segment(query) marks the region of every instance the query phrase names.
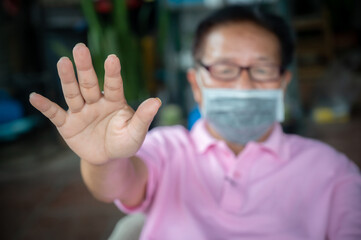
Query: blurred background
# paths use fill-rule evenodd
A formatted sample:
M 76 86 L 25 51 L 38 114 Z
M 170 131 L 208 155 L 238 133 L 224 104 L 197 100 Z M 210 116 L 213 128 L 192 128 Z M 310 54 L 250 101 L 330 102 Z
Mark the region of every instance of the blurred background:
M 28 99 L 29 94 L 34 91 L 41 93 L 66 108 L 56 70 L 56 63 L 61 56 L 70 56 L 75 43 L 82 42 L 89 46 L 100 84 L 104 75 L 103 62 L 108 54 L 115 53 L 121 59 L 125 93 L 129 104 L 135 108 L 146 98 L 157 96 L 162 100 L 163 105 L 152 126 L 180 124 L 190 128 L 199 115 L 186 79 L 186 70 L 193 65 L 190 48 L 197 22 L 216 8 L 231 4 L 244 4 L 267 9 L 283 16 L 293 28 L 297 44 L 295 63 L 290 67 L 294 76 L 286 100 L 286 120 L 283 125 L 285 131 L 321 140 L 343 152 L 360 167 L 361 165 L 361 0 L 262 0 L 113 0 L 2 0 L 0 15 L 0 208 L 1 215 L 0 239 L 106 239 L 111 233 L 115 224 L 123 215 L 114 205 L 97 202 L 90 194 L 81 180 L 78 157 L 68 149 L 52 125 L 30 106 Z

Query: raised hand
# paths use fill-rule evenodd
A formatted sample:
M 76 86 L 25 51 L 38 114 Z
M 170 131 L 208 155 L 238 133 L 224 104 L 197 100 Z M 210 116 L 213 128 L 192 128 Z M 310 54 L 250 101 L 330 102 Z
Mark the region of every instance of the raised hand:
M 45 115 L 55 125 L 69 147 L 81 158 L 93 164 L 102 164 L 117 158 L 127 158 L 133 156 L 142 144 L 150 124 L 161 105 L 160 99 L 154 98 L 150 98 L 143 102 L 138 108 L 136 112 L 128 105 L 124 96 L 122 78 L 120 72 L 121 69 L 119 59 L 114 55 L 109 55 L 104 64 L 105 69 L 104 90 L 104 95 L 100 91 L 96 75 L 93 67 L 89 50 L 84 44 L 78 43 L 73 50 L 73 55 L 77 71 L 78 81 L 77 82 L 71 61 L 67 58 L 63 57 L 58 61 L 57 68 L 66 102 L 69 108 L 67 112 L 53 102 L 38 94 L 34 93 L 30 94 L 30 103 Z

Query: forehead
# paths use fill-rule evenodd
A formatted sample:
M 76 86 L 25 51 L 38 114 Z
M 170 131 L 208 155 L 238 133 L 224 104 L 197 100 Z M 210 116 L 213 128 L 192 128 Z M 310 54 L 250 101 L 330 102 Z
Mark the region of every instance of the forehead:
M 209 61 L 226 60 L 230 60 L 244 64 L 245 62 L 260 61 L 264 61 L 263 60 L 279 64 L 280 62 L 280 46 L 278 38 L 271 32 L 266 29 L 251 22 L 240 22 L 236 23 L 231 23 L 219 26 L 211 30 L 205 38 L 203 48 L 203 59 Z

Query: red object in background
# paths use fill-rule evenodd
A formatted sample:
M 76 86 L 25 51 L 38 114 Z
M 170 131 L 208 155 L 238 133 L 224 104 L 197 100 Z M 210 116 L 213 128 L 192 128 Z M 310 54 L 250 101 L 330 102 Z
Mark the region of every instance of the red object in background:
M 95 6 L 96 12 L 103 14 L 106 14 L 111 12 L 113 8 L 113 4 L 111 0 L 98 0 L 95 2 Z
M 127 6 L 128 8 L 133 9 L 141 7 L 143 1 L 141 0 L 127 0 Z
M 21 4 L 20 0 L 3 0 L 2 3 L 2 5 L 6 13 L 7 13 L 11 16 L 13 16 L 13 17 L 18 15 L 20 11 Z

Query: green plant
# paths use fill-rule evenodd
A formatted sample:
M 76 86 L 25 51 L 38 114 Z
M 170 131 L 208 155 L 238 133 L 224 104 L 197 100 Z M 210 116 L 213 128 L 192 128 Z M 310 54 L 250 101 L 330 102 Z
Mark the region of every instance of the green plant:
M 93 64 L 99 80 L 99 85 L 103 88 L 104 76 L 104 61 L 109 54 L 115 54 L 119 57 L 121 64 L 125 96 L 128 101 L 132 102 L 136 102 L 139 100 L 140 96 L 145 94 L 144 83 L 141 76 L 142 70 L 140 45 L 139 40 L 131 30 L 129 26 L 126 4 L 126 1 L 113 1 L 113 10 L 110 21 L 101 21 L 100 17 L 95 10 L 93 1 L 86 0 L 82 0 L 82 8 L 86 19 L 88 23 L 88 46 L 92 54 Z

